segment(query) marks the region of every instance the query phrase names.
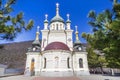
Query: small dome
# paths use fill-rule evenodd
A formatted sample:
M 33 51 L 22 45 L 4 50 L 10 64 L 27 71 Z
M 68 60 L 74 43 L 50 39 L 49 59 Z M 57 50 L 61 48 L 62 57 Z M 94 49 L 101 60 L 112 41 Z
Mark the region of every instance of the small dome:
M 63 22 L 64 24 L 64 20 L 61 16 L 57 15 L 51 19 L 50 23 L 55 22 Z
M 48 20 L 44 20 L 44 23 L 48 23 Z
M 33 45 L 35 46 L 36 45 L 40 46 L 40 44 L 39 40 L 34 40 L 32 44 Z
M 69 20 L 67 20 L 66 23 L 71 23 L 71 21 Z
M 65 44 L 61 42 L 53 42 L 49 44 L 48 44 L 44 50 L 69 50 L 69 47 Z

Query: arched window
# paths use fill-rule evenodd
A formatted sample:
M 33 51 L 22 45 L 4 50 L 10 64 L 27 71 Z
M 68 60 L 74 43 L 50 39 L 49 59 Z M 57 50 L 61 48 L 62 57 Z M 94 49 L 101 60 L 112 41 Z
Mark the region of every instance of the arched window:
M 53 27 L 55 27 L 55 24 L 53 24 Z
M 53 24 L 53 30 L 55 30 L 55 24 Z
M 70 63 L 69 62 L 70 58 L 68 56 L 67 61 L 67 67 L 70 68 Z
M 56 24 L 56 30 L 58 30 L 58 24 Z
M 83 59 L 81 57 L 79 60 L 79 67 L 82 68 L 83 68 Z
M 60 30 L 62 30 L 62 24 L 60 24 Z
M 46 58 L 44 58 L 44 68 L 46 68 Z

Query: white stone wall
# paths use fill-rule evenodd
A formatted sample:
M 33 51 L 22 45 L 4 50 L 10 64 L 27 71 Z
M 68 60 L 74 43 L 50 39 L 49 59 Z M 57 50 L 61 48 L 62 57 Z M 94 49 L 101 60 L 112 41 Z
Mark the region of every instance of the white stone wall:
M 73 51 L 73 37 L 72 36 L 73 30 L 64 30 L 66 31 L 67 39 L 67 44 L 71 51 Z
M 73 74 L 78 76 L 81 75 L 89 75 L 88 65 L 87 58 L 87 53 L 85 52 L 75 52 L 73 56 L 72 57 L 72 53 L 71 51 L 59 50 L 50 50 L 48 51 L 44 51 L 40 54 L 39 52 L 29 52 L 25 54 L 27 54 L 26 67 L 27 69 L 29 66 L 29 72 L 30 70 L 31 64 L 31 60 L 34 59 L 35 61 L 34 68 L 35 66 L 35 75 L 40 75 L 42 73 L 43 76 L 44 74 L 44 72 L 52 72 L 57 71 L 61 74 L 63 74 L 67 72 L 71 72 L 68 74 L 72 75 L 73 70 L 74 72 Z M 79 65 L 79 58 L 82 58 L 83 60 L 83 68 L 80 68 Z M 69 61 L 69 67 L 71 68 L 68 68 L 67 60 L 68 56 L 70 58 Z M 44 58 L 46 58 L 46 66 L 44 69 Z
M 50 31 L 50 33 L 48 35 L 48 44 L 52 42 L 57 42 L 55 41 L 60 42 L 61 42 L 65 44 L 68 43 L 66 41 L 67 37 L 65 32 L 63 31 L 65 30 L 60 30 L 62 31 Z
M 74 70 L 88 70 L 88 66 L 87 57 L 87 53 L 85 52 L 75 52 L 75 54 L 73 56 L 73 61 L 74 65 L 73 63 L 74 67 Z M 83 59 L 83 68 L 80 68 L 79 65 L 79 60 L 80 58 Z
M 0 66 L 0 76 L 4 76 L 5 74 L 5 68 L 1 68 Z
M 48 36 L 49 30 L 41 30 L 42 34 L 42 38 L 41 47 L 42 52 L 48 43 Z
M 67 59 L 68 57 L 71 58 L 71 54 L 70 51 L 57 50 L 51 51 L 53 50 L 49 51 L 45 51 L 41 54 L 43 54 L 43 59 L 46 58 L 46 68 L 43 68 L 42 71 L 67 71 L 72 69 L 70 68 L 68 68 L 67 63 Z M 71 64 L 70 62 L 70 66 L 71 68 Z M 44 60 L 43 61 L 44 63 Z M 44 65 L 44 64 L 43 63 L 43 65 Z
M 75 52 L 73 56 L 73 66 L 74 70 L 76 73 L 76 75 L 89 75 L 88 63 L 87 58 L 87 52 Z M 80 57 L 83 61 L 83 68 L 80 68 L 79 63 L 79 61 Z
M 34 59 L 34 65 L 35 71 L 40 71 L 41 69 L 41 57 L 40 52 L 30 52 L 26 53 L 27 55 L 26 66 L 26 70 L 28 67 L 30 72 L 31 64 L 31 60 Z

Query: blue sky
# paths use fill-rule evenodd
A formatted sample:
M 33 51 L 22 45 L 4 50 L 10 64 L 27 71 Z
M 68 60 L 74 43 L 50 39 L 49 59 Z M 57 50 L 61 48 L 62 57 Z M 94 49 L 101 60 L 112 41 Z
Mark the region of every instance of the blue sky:
M 45 18 L 44 17 L 45 14 L 48 14 L 48 20 L 50 21 L 52 17 L 54 17 L 56 13 L 56 5 L 57 1 L 60 5 L 59 6 L 60 15 L 65 21 L 66 19 L 66 14 L 69 13 L 70 15 L 70 20 L 72 21 L 71 26 L 71 27 L 74 31 L 75 28 L 73 27 L 76 25 L 78 26 L 79 34 L 79 35 L 81 42 L 85 42 L 85 40 L 81 38 L 81 36 L 82 32 L 91 33 L 92 33 L 92 28 L 87 24 L 89 23 L 87 23 L 89 19 L 88 20 L 87 16 L 90 10 L 94 10 L 98 13 L 99 13 L 106 9 L 111 9 L 112 5 L 112 2 L 109 0 L 17 0 L 16 4 L 13 6 L 14 12 L 11 13 L 12 16 L 16 15 L 17 13 L 22 12 L 24 13 L 24 19 L 27 23 L 30 19 L 33 19 L 34 21 L 34 26 L 32 30 L 27 32 L 23 32 L 17 35 L 17 38 L 14 39 L 14 41 L 0 41 L 0 42 L 4 43 L 13 42 L 17 42 L 24 41 L 33 40 L 35 39 L 36 27 L 39 26 L 40 26 L 40 29 L 43 29 L 43 24 L 44 24 L 43 22 Z M 41 38 L 41 33 L 40 35 L 40 40 Z M 73 34 L 74 36 L 74 33 Z

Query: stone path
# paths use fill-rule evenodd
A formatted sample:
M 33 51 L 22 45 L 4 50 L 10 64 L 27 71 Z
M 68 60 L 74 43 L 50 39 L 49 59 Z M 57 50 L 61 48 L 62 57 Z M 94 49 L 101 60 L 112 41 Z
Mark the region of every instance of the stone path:
M 32 76 L 34 77 L 22 76 L 12 76 L 10 77 L 6 77 L 0 78 L 0 80 L 81 80 L 79 78 L 75 77 L 38 77 Z
M 20 75 L 18 76 L 13 76 L 0 78 L 0 80 L 120 80 L 120 75 L 119 77 L 113 76 L 109 76 L 95 75 L 84 76 L 74 77 L 58 77 L 60 78 L 56 77 L 52 78 L 54 77 L 46 77 L 32 76 L 33 77 L 29 76 Z
M 78 77 L 82 80 L 120 80 L 120 76 L 109 76 L 97 75 L 92 75 L 88 76 L 80 76 Z
M 81 80 L 79 78 L 75 77 L 36 77 L 31 80 Z

